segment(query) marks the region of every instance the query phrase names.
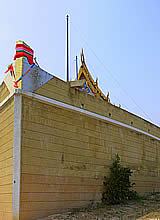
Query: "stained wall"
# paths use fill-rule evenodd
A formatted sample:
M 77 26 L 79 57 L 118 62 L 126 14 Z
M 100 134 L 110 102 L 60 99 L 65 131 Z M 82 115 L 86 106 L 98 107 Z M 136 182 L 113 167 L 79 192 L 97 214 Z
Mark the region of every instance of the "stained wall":
M 133 175 L 132 179 L 136 184 L 135 188 L 139 193 L 151 192 L 160 190 L 160 178 L 159 173 L 160 163 L 159 159 L 160 153 L 160 142 L 152 138 L 129 129 L 105 122 L 95 118 L 92 118 L 80 113 L 53 105 L 41 102 L 36 99 L 23 96 L 22 121 L 22 142 L 21 165 L 21 177 L 20 216 L 20 220 L 34 219 L 41 217 L 70 208 L 84 206 L 94 201 L 100 201 L 103 188 L 103 177 L 109 173 L 109 167 L 116 153 L 120 155 L 122 164 L 130 167 L 133 171 Z M 148 132 L 160 137 L 160 129 L 154 125 L 138 117 L 108 103 L 100 101 L 93 97 L 74 89 L 70 89 L 68 84 L 56 78 L 54 78 L 35 92 L 38 94 L 80 107 L 99 114 L 107 116 L 111 112 L 111 117 L 128 124 L 132 121 L 134 126 Z
M 8 89 L 4 82 L 0 85 L 0 102 L 1 102 L 10 94 Z
M 8 102 L 7 102 L 1 107 L 0 108 L 0 220 L 11 220 L 12 218 L 12 189 L 13 169 L 13 130 L 14 124 L 13 126 L 14 120 L 14 102 L 12 97 Z M 3 101 L 5 97 L 6 97 L 8 93 L 7 89 L 4 84 L 2 84 L 3 90 L 0 91 L 0 92 L 1 101 Z

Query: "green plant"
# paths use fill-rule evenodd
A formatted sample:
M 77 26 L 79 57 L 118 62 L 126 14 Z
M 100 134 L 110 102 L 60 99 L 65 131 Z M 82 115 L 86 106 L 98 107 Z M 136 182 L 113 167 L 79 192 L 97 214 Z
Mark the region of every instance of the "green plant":
M 130 189 L 133 187 L 134 183 L 131 183 L 130 178 L 130 177 L 132 174 L 132 173 L 131 169 L 127 167 L 123 167 L 120 163 L 120 158 L 118 154 L 117 154 L 115 159 L 112 164 L 110 168 L 110 175 L 107 179 L 107 177 L 104 177 L 104 191 L 102 195 L 102 201 L 111 204 L 119 204 L 127 201 L 128 200 L 136 199 L 138 198 L 138 194 L 134 190 Z

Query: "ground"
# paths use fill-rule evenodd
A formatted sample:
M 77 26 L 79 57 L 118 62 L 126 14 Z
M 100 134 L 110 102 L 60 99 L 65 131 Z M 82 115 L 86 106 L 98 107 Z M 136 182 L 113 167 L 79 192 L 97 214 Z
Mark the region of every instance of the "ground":
M 61 214 L 56 214 L 39 220 L 132 220 L 136 219 L 141 220 L 160 220 L 160 193 L 155 193 L 146 196 L 138 201 L 132 201 L 122 205 L 110 205 L 96 204 L 92 204 L 88 207 L 83 209 L 74 209 L 69 212 L 68 212 Z

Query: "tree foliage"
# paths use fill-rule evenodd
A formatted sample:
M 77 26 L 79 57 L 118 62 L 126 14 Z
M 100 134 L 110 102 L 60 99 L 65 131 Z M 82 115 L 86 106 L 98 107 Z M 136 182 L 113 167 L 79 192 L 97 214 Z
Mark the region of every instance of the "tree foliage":
M 110 168 L 110 174 L 109 178 L 105 177 L 104 178 L 104 191 L 102 195 L 102 201 L 111 204 L 119 204 L 127 201 L 128 200 L 136 199 L 138 196 L 138 195 L 132 188 L 134 184 L 135 183 L 131 183 L 130 178 L 132 174 L 132 173 L 131 169 L 127 167 L 123 167 L 120 163 L 120 158 L 117 154 L 115 159 L 112 164 Z

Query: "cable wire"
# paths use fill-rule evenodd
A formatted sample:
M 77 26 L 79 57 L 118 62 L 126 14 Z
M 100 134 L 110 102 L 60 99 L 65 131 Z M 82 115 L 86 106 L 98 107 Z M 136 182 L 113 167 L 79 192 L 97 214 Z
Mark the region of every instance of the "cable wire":
M 81 34 L 79 26 L 78 29 L 74 24 L 73 22 L 69 22 L 73 25 L 72 26 L 75 30 L 76 31 L 80 34 L 79 35 L 84 42 L 92 53 L 103 67 L 112 77 L 113 79 L 119 87 L 128 98 L 130 98 L 130 99 L 145 116 L 146 117 L 153 123 L 152 119 L 150 117 L 143 109 L 139 104 L 137 104 L 133 97 L 130 96 L 127 91 L 123 88 L 119 82 L 112 73 L 106 66 L 102 61 L 97 55 L 94 50 L 90 47 L 88 43 L 82 34 Z

